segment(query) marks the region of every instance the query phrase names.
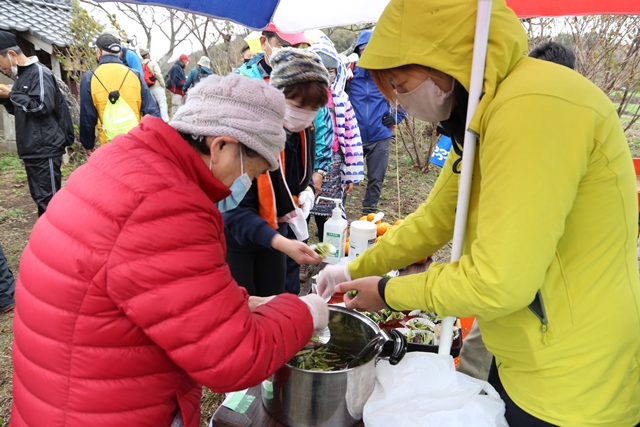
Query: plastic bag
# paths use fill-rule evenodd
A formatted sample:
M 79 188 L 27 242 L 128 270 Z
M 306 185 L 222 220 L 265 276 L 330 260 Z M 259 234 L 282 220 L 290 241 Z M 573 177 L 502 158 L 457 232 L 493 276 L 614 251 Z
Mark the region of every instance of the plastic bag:
M 115 136 L 126 133 L 138 125 L 138 119 L 134 112 L 126 101 L 119 96 L 113 104 L 110 100 L 106 105 L 103 114 L 102 125 L 107 141 L 111 141 Z
M 386 361 L 380 361 L 376 369 L 376 382 L 374 390 L 364 408 L 363 420 L 366 427 L 404 427 L 439 426 L 509 427 L 504 417 L 505 405 L 493 387 L 486 382 L 478 380 L 456 371 L 452 357 L 429 353 L 416 353 L 408 353 L 398 365 L 392 366 Z

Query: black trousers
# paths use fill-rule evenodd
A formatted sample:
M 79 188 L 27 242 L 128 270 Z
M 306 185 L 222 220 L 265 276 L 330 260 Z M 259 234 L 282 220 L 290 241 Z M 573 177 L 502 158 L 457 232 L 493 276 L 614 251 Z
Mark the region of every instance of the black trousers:
M 230 268 L 232 276 L 240 286 L 245 287 L 250 295 L 264 297 L 284 293 L 285 287 L 286 255 L 277 250 L 266 250 L 255 252 L 241 252 L 227 251 L 227 262 Z
M 13 294 L 15 290 L 15 280 L 13 274 L 9 268 L 7 260 L 0 244 L 0 310 L 2 310 L 15 304 L 14 303 Z
M 48 204 L 53 196 L 61 187 L 61 168 L 62 156 L 39 159 L 23 159 L 25 166 L 30 192 L 30 193 L 38 208 L 38 215 L 40 216 L 46 211 Z
M 286 255 L 285 254 L 286 263 L 285 291 L 296 295 L 300 293 L 300 265 L 293 259 Z M 297 240 L 297 237 L 291 228 L 288 225 L 286 238 L 293 240 Z M 308 219 L 307 222 L 308 225 Z
M 555 427 L 555 425 L 548 423 L 533 416 L 526 412 L 514 403 L 505 391 L 498 374 L 498 370 L 494 358 L 489 373 L 488 381 L 496 390 L 500 395 L 506 406 L 505 417 L 509 425 L 515 427 Z M 640 427 L 640 423 L 634 426 L 636 427 Z

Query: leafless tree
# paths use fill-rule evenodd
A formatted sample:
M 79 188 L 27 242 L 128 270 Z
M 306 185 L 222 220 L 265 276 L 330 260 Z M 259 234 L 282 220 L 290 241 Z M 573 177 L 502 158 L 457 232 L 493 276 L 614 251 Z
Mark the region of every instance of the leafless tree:
M 529 19 L 522 20 L 529 37 L 531 47 L 542 41 L 554 38 L 571 46 L 576 54 L 576 70 L 599 86 L 617 106 L 617 111 L 627 132 L 640 118 L 640 16 L 587 16 L 559 18 Z

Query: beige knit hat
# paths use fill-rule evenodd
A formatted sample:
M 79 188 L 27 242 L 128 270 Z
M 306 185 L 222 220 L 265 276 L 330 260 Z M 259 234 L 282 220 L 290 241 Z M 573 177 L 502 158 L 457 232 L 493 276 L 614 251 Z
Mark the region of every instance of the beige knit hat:
M 279 154 L 284 148 L 286 137 L 283 122 L 286 102 L 283 94 L 260 79 L 252 79 L 236 74 L 224 76 L 212 75 L 202 80 L 190 90 L 185 104 L 180 107 L 169 124 L 180 132 L 197 136 L 230 136 L 237 139 L 241 143 L 257 152 L 268 161 L 271 171 L 279 167 Z

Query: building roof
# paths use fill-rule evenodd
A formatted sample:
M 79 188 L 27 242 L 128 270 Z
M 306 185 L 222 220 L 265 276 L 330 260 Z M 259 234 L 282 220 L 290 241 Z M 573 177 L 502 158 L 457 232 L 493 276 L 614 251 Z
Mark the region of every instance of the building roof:
M 61 47 L 68 46 L 69 23 L 71 18 L 71 0 L 0 0 L 0 30 L 13 30 L 19 32 L 27 32 L 37 38 L 49 44 Z

